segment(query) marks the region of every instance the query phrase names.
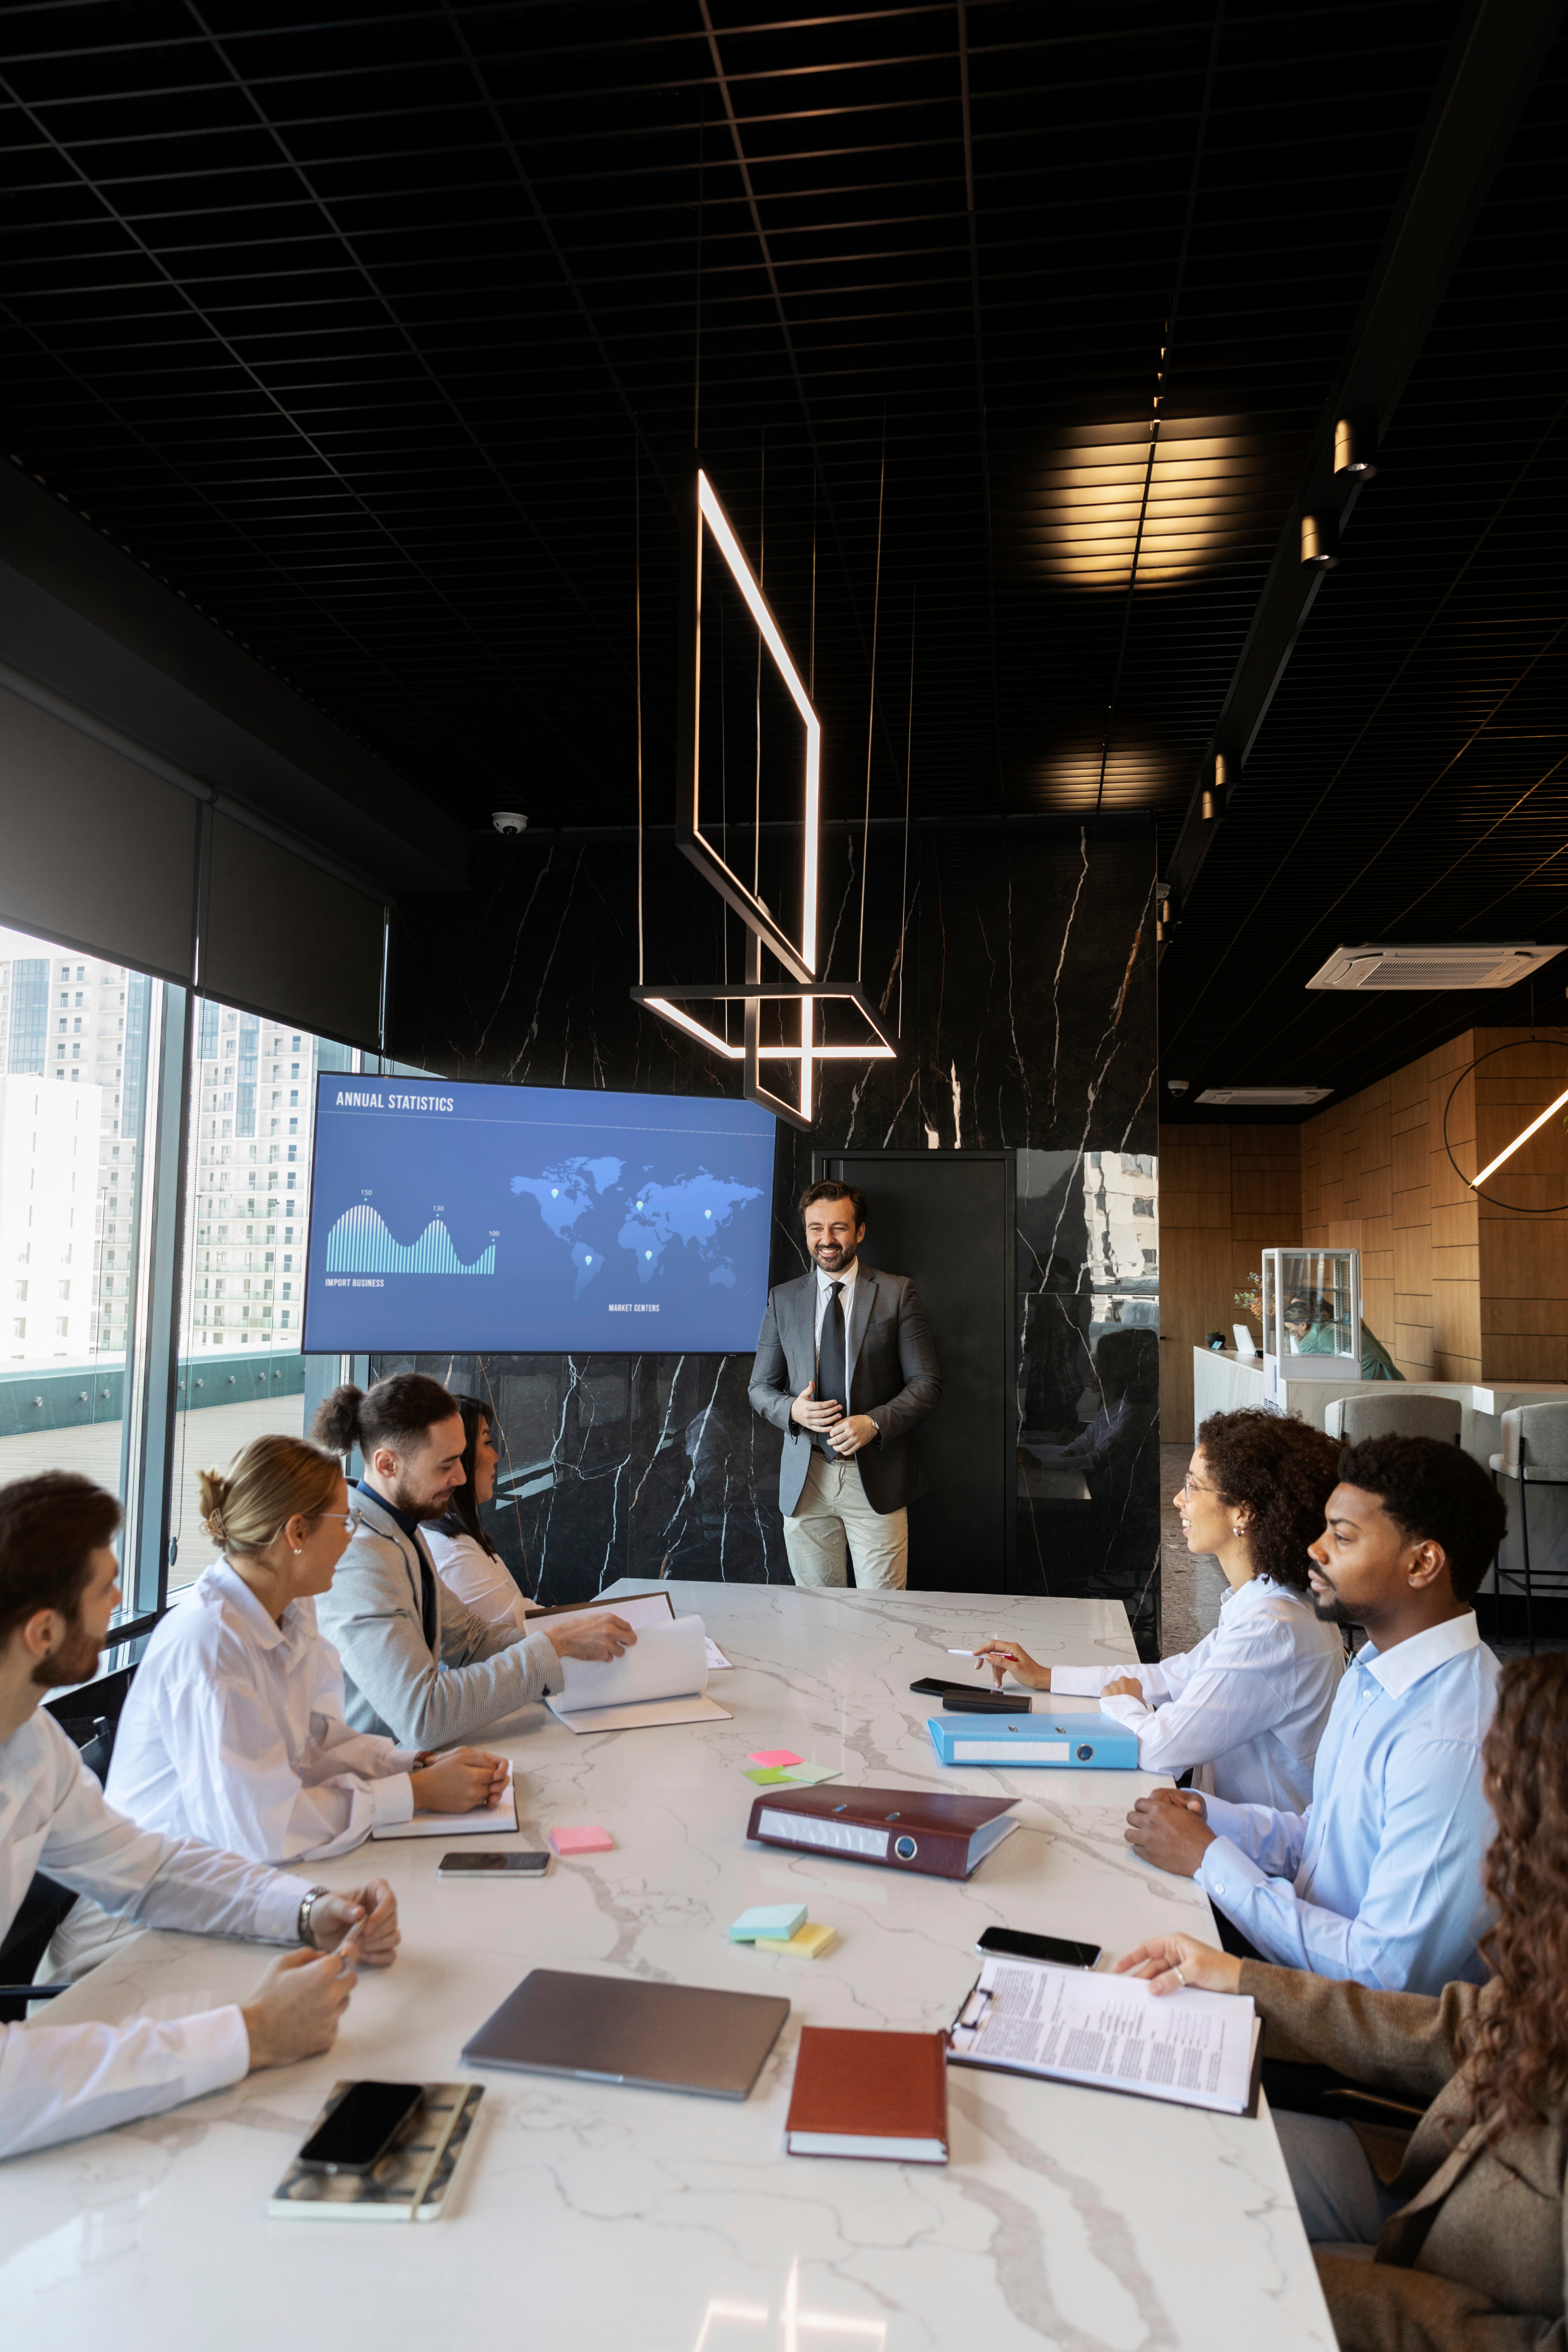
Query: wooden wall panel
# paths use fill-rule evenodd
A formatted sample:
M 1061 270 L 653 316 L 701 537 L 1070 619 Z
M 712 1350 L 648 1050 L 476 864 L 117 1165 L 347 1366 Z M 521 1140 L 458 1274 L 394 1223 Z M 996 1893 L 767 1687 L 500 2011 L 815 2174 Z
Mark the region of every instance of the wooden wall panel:
M 1479 1348 L 1487 1379 L 1559 1381 L 1568 1376 L 1568 1213 L 1555 1205 L 1568 1201 L 1568 1138 L 1561 1114 L 1554 1116 L 1490 1179 L 1485 1190 L 1522 1208 L 1555 1213 L 1523 1215 L 1477 1199 Z M 1527 1033 L 1498 1029 L 1474 1032 L 1476 1056 L 1505 1044 L 1512 1049 L 1482 1062 L 1472 1082 L 1471 1131 L 1476 1168 L 1485 1165 L 1568 1086 L 1568 1048 L 1555 1040 L 1528 1041 Z
M 1246 1319 L 1233 1297 L 1260 1265 L 1261 1249 L 1301 1239 L 1301 1129 L 1239 1126 L 1160 1129 L 1161 1381 L 1162 1430 L 1166 1443 L 1186 1444 L 1192 1428 L 1192 1348 L 1203 1344 L 1207 1332 Z

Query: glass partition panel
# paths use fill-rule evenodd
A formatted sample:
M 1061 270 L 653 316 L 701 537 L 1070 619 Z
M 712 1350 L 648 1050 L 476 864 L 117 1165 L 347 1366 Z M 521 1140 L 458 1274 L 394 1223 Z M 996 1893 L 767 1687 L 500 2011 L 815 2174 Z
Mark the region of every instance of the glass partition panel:
M 126 1498 L 126 1379 L 134 1357 L 149 1042 L 163 993 L 162 984 L 126 968 L 17 931 L 0 929 L 0 1484 L 55 1467 L 80 1472 Z

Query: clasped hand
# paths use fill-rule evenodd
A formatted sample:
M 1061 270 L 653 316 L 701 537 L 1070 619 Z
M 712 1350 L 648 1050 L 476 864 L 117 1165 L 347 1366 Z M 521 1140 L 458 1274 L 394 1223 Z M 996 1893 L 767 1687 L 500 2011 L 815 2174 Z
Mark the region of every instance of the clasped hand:
M 1191 1790 L 1162 1789 L 1137 1800 L 1128 1817 L 1124 1838 L 1145 1861 L 1174 1874 L 1190 1877 L 1197 1874 L 1207 1846 L 1214 1842 L 1215 1832 L 1207 1826 L 1205 1798 Z
M 814 1382 L 810 1382 L 791 1402 L 791 1419 L 812 1433 L 824 1433 L 834 1451 L 842 1456 L 852 1455 L 878 1436 L 877 1425 L 868 1414 L 843 1415 L 841 1405 L 838 1401 L 815 1402 Z

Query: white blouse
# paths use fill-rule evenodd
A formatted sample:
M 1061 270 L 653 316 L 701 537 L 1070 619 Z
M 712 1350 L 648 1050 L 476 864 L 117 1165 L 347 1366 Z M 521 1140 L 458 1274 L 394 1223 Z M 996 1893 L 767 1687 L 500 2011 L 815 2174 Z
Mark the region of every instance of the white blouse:
M 318 1631 L 313 1600 L 290 1602 L 279 1626 L 225 1559 L 218 1559 L 158 1626 L 136 1675 L 118 1730 L 106 1793 L 114 1809 L 170 1837 L 192 1837 L 261 1862 L 279 1864 L 345 1854 L 381 1824 L 412 1818 L 413 1752 L 399 1749 L 391 1739 L 353 1731 L 345 1720 L 342 1670 L 337 1651 Z
M 537 1607 L 520 1591 L 505 1562 L 487 1552 L 483 1545 L 466 1534 L 453 1536 L 428 1523 L 420 1528 L 442 1581 L 477 1615 L 491 1624 L 523 1626 Z
M 1226 1594 L 1217 1628 L 1191 1650 L 1151 1665 L 1051 1669 L 1052 1692 L 1098 1697 L 1105 1683 L 1133 1673 L 1141 1685 L 1143 1700 L 1123 1696 L 1102 1699 L 1103 1711 L 1136 1729 L 1141 1769 L 1177 1776 L 1193 1768 L 1193 1787 L 1233 1802 L 1262 1804 L 1296 1814 L 1312 1802 L 1313 1761 L 1340 1683 L 1345 1659 L 1340 1630 L 1317 1619 L 1309 1595 L 1260 1577 Z

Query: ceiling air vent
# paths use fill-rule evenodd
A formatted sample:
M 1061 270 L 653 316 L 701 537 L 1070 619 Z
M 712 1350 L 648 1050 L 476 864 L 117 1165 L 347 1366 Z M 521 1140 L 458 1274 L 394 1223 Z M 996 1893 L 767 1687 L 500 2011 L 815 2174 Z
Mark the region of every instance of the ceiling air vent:
M 1497 943 L 1408 943 L 1395 945 L 1370 943 L 1339 947 L 1305 985 L 1310 989 L 1398 989 L 1424 991 L 1502 989 L 1531 976 L 1563 949 L 1515 941 Z
M 1198 1094 L 1197 1100 L 1199 1104 L 1244 1108 L 1291 1107 L 1311 1106 L 1326 1099 L 1333 1089 L 1328 1087 L 1299 1086 L 1212 1087 Z

